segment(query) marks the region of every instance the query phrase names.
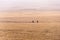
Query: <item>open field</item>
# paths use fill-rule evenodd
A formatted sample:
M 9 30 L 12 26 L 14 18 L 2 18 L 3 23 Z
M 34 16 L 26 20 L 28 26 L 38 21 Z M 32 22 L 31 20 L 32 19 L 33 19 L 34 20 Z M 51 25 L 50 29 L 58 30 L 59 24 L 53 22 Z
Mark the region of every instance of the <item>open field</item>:
M 0 14 L 0 40 L 60 40 L 60 12 L 58 11 L 43 11 L 45 12 L 41 11 L 42 12 L 38 11 L 22 11 L 20 12 L 0 12 L 3 14 Z M 35 23 L 32 23 L 32 19 L 33 21 L 34 19 Z M 37 21 L 38 19 L 39 23 L 36 23 L 36 19 Z M 9 13 L 10 13 L 10 14 L 9 15 Z M 20 13 L 21 13 L 21 14 L 20 15 Z
M 41 23 L 52 23 L 50 22 L 57 23 L 55 22 L 59 23 L 58 22 L 60 23 L 60 11 L 22 11 L 18 12 L 0 12 L 0 22 L 13 22 L 26 23 L 31 23 L 32 20 L 34 20 L 36 24 L 36 20 L 38 20 L 40 24 Z
M 1 40 L 60 40 L 60 23 L 37 23 L 39 24 L 35 23 L 7 23 L 9 24 L 5 23 L 0 23 L 0 36 Z

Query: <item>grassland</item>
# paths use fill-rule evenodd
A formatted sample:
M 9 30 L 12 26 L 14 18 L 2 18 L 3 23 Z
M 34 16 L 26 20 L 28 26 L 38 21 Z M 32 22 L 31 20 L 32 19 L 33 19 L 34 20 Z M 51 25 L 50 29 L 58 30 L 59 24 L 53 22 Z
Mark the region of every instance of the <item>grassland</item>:
M 3 11 L 0 17 L 0 40 L 60 40 L 60 13 L 59 15 L 60 12 L 58 11 L 47 11 L 49 12 L 45 11 L 44 12 L 42 11 L 23 11 L 19 12 L 4 12 L 3 14 Z M 30 22 L 33 20 L 35 21 L 35 23 Z M 39 23 L 36 23 L 36 19 L 37 21 L 38 19 Z M 5 13 L 5 14 L 4 15 L 4 13 Z M 8 14 L 9 13 L 11 14 Z M 21 14 L 20 15 L 20 13 L 21 13 Z M 2 22 L 1 23 L 1 21 L 2 21 Z M 8 21 L 8 22 L 7 23 L 7 21 Z M 14 21 L 14 22 L 13 23 L 13 21 Z

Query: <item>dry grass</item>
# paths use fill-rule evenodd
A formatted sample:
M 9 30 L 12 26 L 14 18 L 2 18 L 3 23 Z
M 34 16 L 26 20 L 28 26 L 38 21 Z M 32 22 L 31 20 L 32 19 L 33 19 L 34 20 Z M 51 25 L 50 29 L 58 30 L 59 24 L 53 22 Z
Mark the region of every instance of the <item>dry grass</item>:
M 6 16 L 4 17 L 4 16 L 0 16 L 0 18 L 3 18 L 3 19 L 0 19 L 1 22 L 2 20 L 4 21 L 5 20 L 7 21 L 7 20 L 10 20 L 10 21 L 13 20 L 13 21 L 21 21 L 22 20 L 25 21 L 24 23 L 23 22 L 22 23 L 14 23 L 14 22 L 11 23 L 11 22 L 9 23 L 9 22 L 6 23 L 6 22 L 3 22 L 4 23 L 0 22 L 0 40 L 60 40 L 60 15 L 59 12 L 47 12 L 45 14 L 38 14 L 36 15 L 36 14 L 33 15 L 33 14 L 30 14 L 30 16 L 28 16 L 29 14 L 28 15 L 26 14 L 23 15 L 22 17 L 24 17 L 25 19 L 21 18 L 21 16 L 20 15 L 17 17 L 18 14 L 13 16 L 13 18 L 10 17 L 13 14 L 10 14 L 10 16 Z M 39 23 L 37 23 L 35 22 L 35 23 L 27 23 L 32 21 L 28 21 L 28 20 L 32 20 L 32 17 L 36 18 L 36 19 L 34 19 L 36 21 L 37 18 L 39 20 Z M 31 13 L 31 12 L 28 12 L 28 13 Z M 6 19 L 6 17 L 9 17 Z M 38 13 L 40 13 L 39 11 Z M 48 15 L 47 13 L 49 13 Z M 26 16 L 27 18 L 25 18 Z M 25 22 L 27 22 L 26 24 Z M 52 14 L 52 13 L 54 13 Z M 26 15 L 24 16 L 24 15 Z M 39 16 L 37 17 L 37 16 Z M 38 17 L 40 17 L 38 18 Z M 22 19 L 20 20 L 20 19 Z M 25 13 L 25 12 L 24 12 Z M 51 14 L 50 13 L 51 13 Z M 57 13 L 58 13 L 58 14 Z M 6 15 L 6 14 L 5 15 Z M 8 14 L 9 15 L 9 14 Z M 22 15 L 22 14 L 21 14 Z M 5 19 L 4 18 L 5 18 Z M 15 19 L 16 18 L 16 19 Z M 19 19 L 20 18 L 20 19 Z

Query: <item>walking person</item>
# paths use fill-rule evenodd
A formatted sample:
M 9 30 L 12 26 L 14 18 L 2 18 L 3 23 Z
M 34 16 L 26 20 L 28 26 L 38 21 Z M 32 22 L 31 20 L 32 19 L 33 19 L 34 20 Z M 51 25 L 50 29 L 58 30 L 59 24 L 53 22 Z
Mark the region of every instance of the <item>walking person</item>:
M 37 22 L 38 24 L 38 19 Z
M 31 22 L 34 23 L 34 20 Z

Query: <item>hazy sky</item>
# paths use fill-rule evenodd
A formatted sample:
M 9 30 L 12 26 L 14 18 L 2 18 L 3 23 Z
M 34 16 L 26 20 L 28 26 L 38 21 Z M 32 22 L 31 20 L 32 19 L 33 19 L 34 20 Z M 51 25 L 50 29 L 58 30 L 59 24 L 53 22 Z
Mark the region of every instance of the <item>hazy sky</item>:
M 26 9 L 49 9 L 47 10 L 54 9 L 60 9 L 60 0 L 0 0 L 0 10 L 13 10 Z

